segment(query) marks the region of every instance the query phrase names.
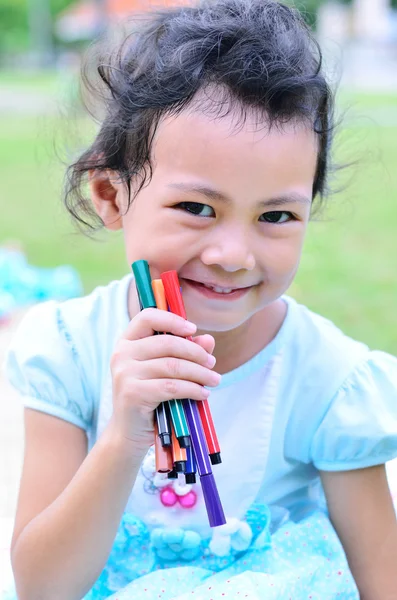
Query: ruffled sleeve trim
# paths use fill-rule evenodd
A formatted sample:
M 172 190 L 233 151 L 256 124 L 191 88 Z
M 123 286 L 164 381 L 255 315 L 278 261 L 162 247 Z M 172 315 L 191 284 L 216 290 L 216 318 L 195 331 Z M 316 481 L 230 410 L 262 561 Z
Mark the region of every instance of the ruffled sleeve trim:
M 10 383 L 22 396 L 23 405 L 61 418 L 87 430 L 91 427 L 93 407 L 91 396 L 78 349 L 62 316 L 60 305 L 52 300 L 35 306 L 29 310 L 21 322 L 7 352 L 3 368 Z
M 23 403 L 24 407 L 30 408 L 59 418 L 69 422 L 86 431 L 88 431 L 91 425 L 85 420 L 78 417 L 75 413 L 75 408 L 72 403 L 64 408 L 60 406 L 41 399 L 30 396 L 23 396 Z
M 378 465 L 397 457 L 397 358 L 380 351 L 368 352 L 366 359 L 361 362 L 343 383 L 331 402 L 313 438 L 311 446 L 311 459 L 317 470 L 338 471 L 362 468 Z

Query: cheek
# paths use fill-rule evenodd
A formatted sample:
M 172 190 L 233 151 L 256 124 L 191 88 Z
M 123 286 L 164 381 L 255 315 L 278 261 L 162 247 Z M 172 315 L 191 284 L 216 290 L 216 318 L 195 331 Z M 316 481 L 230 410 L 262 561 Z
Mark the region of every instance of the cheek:
M 266 251 L 262 256 L 265 267 L 269 280 L 276 279 L 288 279 L 295 274 L 299 264 L 302 250 L 303 236 L 295 236 L 288 239 L 277 240 L 273 240 L 267 244 Z
M 178 270 L 194 254 L 197 243 L 198 234 L 180 226 L 175 216 L 171 213 L 141 202 L 137 207 L 132 206 L 123 220 L 123 225 L 126 251 L 129 263 L 141 259 L 148 260 L 153 278 L 158 278 L 162 272 L 169 270 Z
M 128 258 L 130 262 L 141 259 L 149 260 L 149 256 L 155 255 L 161 239 L 157 230 L 158 225 L 153 217 L 153 211 L 146 210 L 140 198 L 139 204 L 131 206 L 128 212 L 123 219 L 123 229 L 125 241 L 125 245 Z M 152 218 L 149 216 L 152 212 Z
M 172 236 L 166 236 L 154 228 L 145 228 L 141 227 L 132 227 L 128 230 L 124 229 L 126 255 L 129 265 L 138 260 L 145 260 L 149 263 L 151 275 L 153 279 L 158 279 L 163 272 L 171 270 L 179 270 L 186 259 L 184 252 L 176 245 L 175 240 Z

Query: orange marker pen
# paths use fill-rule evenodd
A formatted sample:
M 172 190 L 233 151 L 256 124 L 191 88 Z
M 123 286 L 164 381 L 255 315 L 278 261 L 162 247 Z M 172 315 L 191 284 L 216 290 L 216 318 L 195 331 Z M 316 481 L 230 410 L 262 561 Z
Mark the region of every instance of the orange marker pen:
M 184 448 L 190 446 L 190 435 L 183 407 L 183 402 L 179 399 L 172 399 L 166 402 L 171 410 L 167 413 L 171 420 L 175 430 L 175 433 L 181 447 Z M 154 279 L 152 282 L 152 288 L 156 303 L 158 309 L 168 311 L 168 307 L 165 294 L 163 283 L 161 279 Z
M 173 461 L 171 447 L 169 446 L 163 446 L 160 439 L 159 434 L 157 421 L 158 420 L 154 419 L 155 441 L 155 457 L 156 471 L 162 473 L 170 473 L 173 469 Z

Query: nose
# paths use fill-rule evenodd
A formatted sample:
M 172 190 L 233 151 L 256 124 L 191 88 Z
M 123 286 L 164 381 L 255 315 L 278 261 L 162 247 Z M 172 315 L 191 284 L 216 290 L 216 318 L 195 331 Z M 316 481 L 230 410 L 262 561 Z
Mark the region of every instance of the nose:
M 253 270 L 256 264 L 255 257 L 250 246 L 247 232 L 235 229 L 225 228 L 216 235 L 207 240 L 207 243 L 201 255 L 201 261 L 207 265 L 217 265 L 227 272 L 234 272 L 242 269 L 249 270 Z

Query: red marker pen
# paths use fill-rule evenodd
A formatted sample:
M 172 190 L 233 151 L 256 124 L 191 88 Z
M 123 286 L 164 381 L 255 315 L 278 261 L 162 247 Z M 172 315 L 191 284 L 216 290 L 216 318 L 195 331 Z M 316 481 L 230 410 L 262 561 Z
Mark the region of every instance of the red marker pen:
M 210 460 L 213 465 L 221 463 L 220 448 L 207 398 L 206 399 L 201 401 L 197 402 L 198 409 L 208 447 Z M 161 274 L 161 278 L 163 282 L 166 293 L 167 299 L 171 312 L 175 313 L 187 319 L 185 307 L 180 289 L 180 285 L 176 271 L 169 271 Z M 192 336 L 187 336 L 188 340 L 193 341 Z

